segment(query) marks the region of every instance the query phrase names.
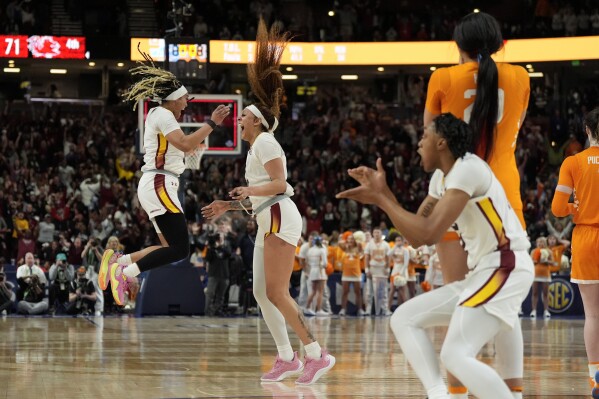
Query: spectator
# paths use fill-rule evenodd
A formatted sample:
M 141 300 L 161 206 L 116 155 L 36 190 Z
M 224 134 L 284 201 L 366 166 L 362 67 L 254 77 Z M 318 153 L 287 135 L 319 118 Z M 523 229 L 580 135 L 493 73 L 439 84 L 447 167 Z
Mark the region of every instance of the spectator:
M 88 241 L 81 254 L 82 259 L 82 263 L 86 268 L 86 278 L 94 284 L 96 296 L 95 307 L 95 315 L 100 316 L 104 310 L 104 298 L 103 293 L 98 284 L 98 275 L 103 252 L 103 249 L 100 245 L 99 241 L 92 236 Z
M 31 276 L 36 275 L 38 278 L 38 282 L 39 282 L 45 285 L 47 284 L 46 278 L 42 269 L 34 263 L 34 255 L 31 253 L 27 253 L 25 256 L 25 263 L 17 268 L 17 272 L 16 274 L 18 285 L 17 295 L 17 299 L 19 300 L 23 299 L 25 293 L 28 289 L 31 284 Z
M 29 281 L 23 295 L 23 300 L 19 301 L 17 307 L 18 313 L 28 315 L 37 315 L 45 313 L 48 309 L 48 291 L 45 276 L 43 280 L 36 274 L 32 274 L 28 279 Z
M 209 235 L 207 244 L 206 265 L 208 276 L 208 285 L 206 290 L 205 307 L 205 316 L 212 316 L 223 315 L 223 306 L 225 293 L 229 284 L 229 264 L 231 252 L 228 246 L 224 244 L 224 240 L 218 233 Z
M 56 230 L 55 226 L 52 222 L 52 218 L 50 214 L 46 213 L 43 220 L 39 223 L 36 229 L 36 233 L 38 246 L 38 251 L 41 251 L 43 244 L 50 244 L 54 239 L 54 234 Z
M 75 271 L 73 265 L 67 263 L 67 256 L 63 253 L 58 253 L 54 264 L 50 267 L 49 274 L 50 283 L 49 290 L 49 299 L 50 311 L 52 314 L 57 311 L 57 307 L 60 308 L 69 300 L 69 292 L 70 284 L 73 280 L 75 276 Z
M 22 262 L 26 253 L 30 252 L 36 254 L 36 245 L 34 240 L 32 234 L 31 230 L 27 229 L 28 230 L 24 230 L 22 236 L 20 236 L 18 240 L 18 245 L 17 256 L 16 258 L 18 263 Z
M 73 315 L 77 314 L 88 315 L 94 311 L 97 297 L 96 294 L 96 289 L 94 283 L 86 277 L 87 270 L 86 270 L 85 266 L 81 266 L 77 269 L 76 278 L 69 283 L 69 292 L 67 309 L 67 313 Z

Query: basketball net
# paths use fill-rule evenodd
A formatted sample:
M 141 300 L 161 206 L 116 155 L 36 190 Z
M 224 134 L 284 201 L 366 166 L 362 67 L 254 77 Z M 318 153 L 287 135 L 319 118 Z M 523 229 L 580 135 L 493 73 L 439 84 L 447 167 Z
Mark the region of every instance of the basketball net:
M 191 152 L 186 154 L 185 159 L 185 165 L 186 169 L 195 170 L 199 170 L 201 165 L 201 161 L 204 154 L 207 148 L 206 144 L 200 144 L 200 146 L 195 150 Z

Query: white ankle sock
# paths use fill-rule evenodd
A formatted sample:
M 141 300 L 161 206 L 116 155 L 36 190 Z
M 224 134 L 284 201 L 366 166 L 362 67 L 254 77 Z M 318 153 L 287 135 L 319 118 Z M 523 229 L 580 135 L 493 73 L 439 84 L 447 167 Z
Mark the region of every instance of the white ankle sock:
M 522 392 L 520 392 L 512 391 L 513 398 L 516 399 L 523 399 Z
M 427 395 L 429 399 L 448 399 L 449 397 L 446 386 L 444 384 L 442 385 L 438 385 L 431 388 L 427 390 Z
M 449 396 L 450 399 L 468 399 L 468 393 L 450 393 Z
M 588 366 L 589 370 L 589 374 L 590 378 L 594 380 L 596 372 L 599 371 L 599 363 L 589 363 Z
M 318 342 L 316 341 L 306 345 L 305 346 L 306 356 L 313 359 L 320 359 L 322 354 L 322 351 L 320 346 Z
M 139 268 L 137 264 L 135 263 L 133 263 L 129 265 L 124 267 L 123 272 L 126 276 L 131 277 L 135 277 L 141 273 Z
M 129 254 L 127 254 L 117 258 L 117 263 L 124 266 L 128 265 L 132 263 L 131 255 Z
M 290 362 L 294 357 L 294 353 L 292 348 L 291 345 L 287 344 L 285 345 L 277 346 L 278 354 L 281 359 L 287 362 Z

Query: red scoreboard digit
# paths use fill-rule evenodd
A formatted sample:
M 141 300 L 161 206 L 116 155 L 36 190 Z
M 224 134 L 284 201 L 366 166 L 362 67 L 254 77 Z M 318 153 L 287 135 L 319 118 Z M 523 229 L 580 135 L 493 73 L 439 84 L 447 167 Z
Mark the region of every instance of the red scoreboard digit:
M 0 58 L 28 58 L 28 37 L 20 35 L 0 35 Z

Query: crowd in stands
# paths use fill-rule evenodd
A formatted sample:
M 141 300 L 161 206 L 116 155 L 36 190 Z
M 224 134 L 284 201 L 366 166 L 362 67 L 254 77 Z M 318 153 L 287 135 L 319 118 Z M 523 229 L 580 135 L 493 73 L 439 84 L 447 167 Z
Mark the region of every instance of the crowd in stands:
M 477 5 L 473 2 L 450 3 L 438 1 L 400 2 L 396 1 L 374 0 L 319 2 L 314 1 L 304 2 L 277 0 L 255 0 L 247 2 L 239 2 L 231 0 L 214 0 L 210 1 L 188 0 L 189 8 L 178 7 L 183 36 L 192 36 L 200 38 L 228 40 L 253 40 L 255 36 L 255 22 L 261 14 L 267 20 L 295 33 L 300 41 L 406 41 L 451 40 L 453 29 L 459 18 L 471 12 Z M 503 19 L 498 15 L 506 38 L 581 36 L 599 33 L 599 7 L 591 1 L 538 0 L 534 1 L 513 1 L 511 6 L 520 8 L 518 12 Z M 168 13 L 172 10 L 172 1 L 159 0 L 156 14 L 163 32 L 172 28 L 173 23 Z M 492 9 L 485 9 L 486 12 L 494 13 Z
M 155 37 L 162 37 L 173 32 L 175 19 L 180 26 L 180 36 L 227 40 L 253 40 L 255 36 L 255 24 L 260 14 L 269 22 L 275 23 L 297 35 L 297 41 L 406 41 L 451 40 L 453 29 L 459 18 L 473 10 L 476 4 L 472 2 L 450 3 L 436 0 L 413 2 L 406 1 L 376 0 L 321 2 L 316 1 L 254 0 L 247 2 L 231 0 L 189 0 L 173 2 L 169 0 L 155 0 L 156 19 L 159 27 Z M 514 0 L 512 6 L 519 8 L 519 12 L 504 18 L 497 14 L 506 38 L 553 37 L 599 35 L 599 7 L 592 0 Z M 65 11 L 74 21 L 84 21 L 85 35 L 111 35 L 118 31 L 122 37 L 128 33 L 128 10 L 118 1 L 88 1 L 85 8 L 82 2 L 74 0 L 64 0 Z M 8 0 L 0 8 L 0 34 L 51 34 L 52 19 L 42 17 L 51 13 L 50 3 L 42 0 Z M 492 4 L 486 12 L 501 14 L 501 9 L 494 10 Z

